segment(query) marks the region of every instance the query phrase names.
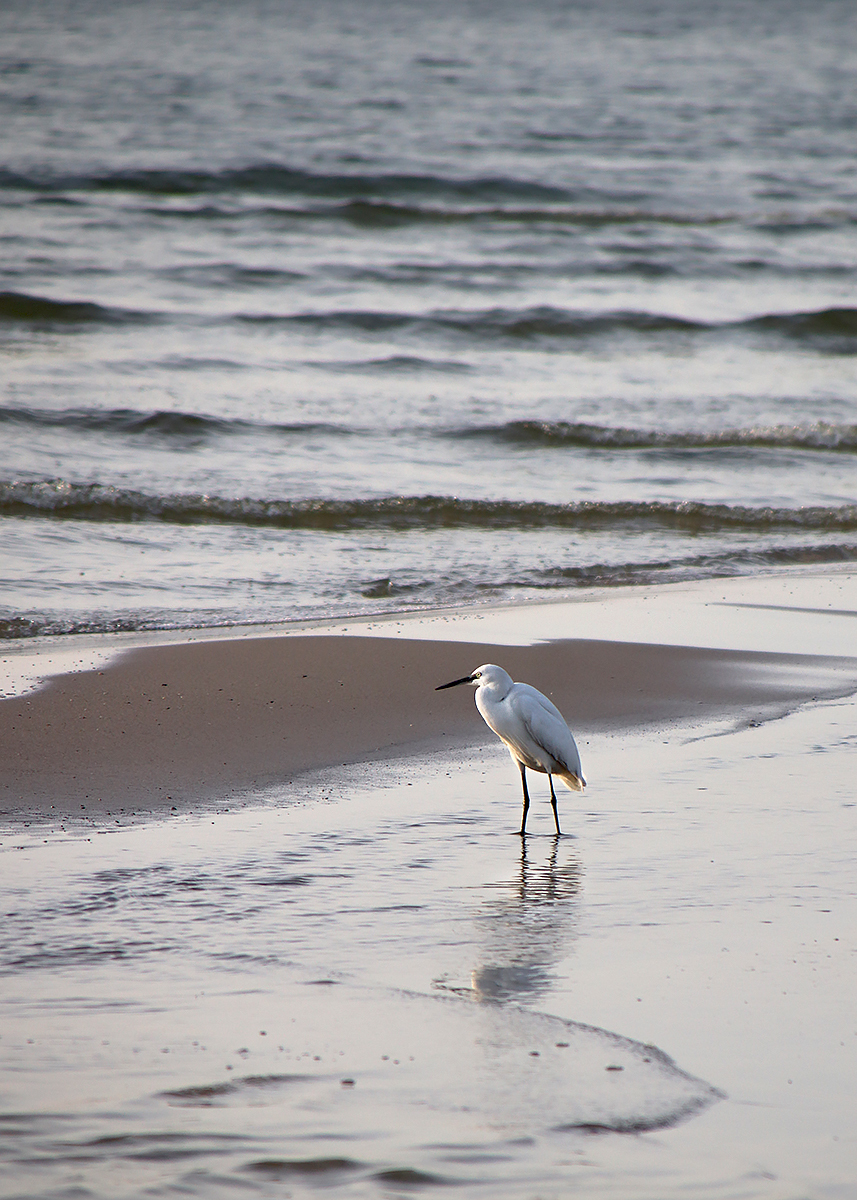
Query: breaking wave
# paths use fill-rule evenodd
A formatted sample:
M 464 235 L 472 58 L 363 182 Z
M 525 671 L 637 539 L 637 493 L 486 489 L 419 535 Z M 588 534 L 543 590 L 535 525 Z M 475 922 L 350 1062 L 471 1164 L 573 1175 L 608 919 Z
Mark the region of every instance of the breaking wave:
M 703 533 L 722 530 L 843 532 L 857 530 L 857 504 L 792 508 L 718 504 L 695 501 L 667 502 L 648 501 L 582 502 L 563 504 L 523 501 L 469 499 L 452 496 L 396 496 L 349 499 L 268 499 L 187 494 L 160 495 L 95 483 L 79 484 L 59 480 L 25 481 L 0 481 L 0 515 L 100 521 L 157 521 L 182 524 L 223 523 L 327 531 L 373 528 L 404 529 L 452 528 L 521 529 L 547 527 L 590 528 L 648 526 Z
M 857 424 L 823 422 L 715 430 L 661 430 L 646 428 L 604 426 L 592 423 L 555 420 L 518 419 L 495 425 L 470 425 L 442 429 L 417 427 L 399 431 L 457 441 L 482 440 L 514 446 L 614 451 L 654 450 L 679 451 L 746 449 L 763 449 L 857 453 Z M 320 422 L 272 422 L 214 416 L 210 414 L 163 410 L 76 408 L 52 410 L 0 405 L 0 425 L 61 429 L 128 436 L 144 435 L 165 439 L 227 438 L 243 433 L 292 437 L 324 435 L 338 437 L 360 436 L 369 432 L 366 427 Z M 371 362 L 370 367 L 418 371 L 424 367 L 424 360 L 398 359 L 393 362 Z M 361 364 L 349 364 L 350 369 L 358 369 Z
M 581 422 L 518 420 L 499 425 L 457 430 L 456 437 L 483 438 L 523 446 L 532 445 L 613 450 L 658 449 L 671 450 L 703 450 L 724 448 L 783 449 L 857 452 L 857 424 L 838 424 L 820 422 L 810 425 L 781 425 L 706 431 L 669 431 L 602 426 Z
M 9 406 L 0 408 L 0 428 L 5 424 L 39 428 L 55 428 L 86 433 L 93 432 L 127 436 L 144 435 L 180 440 L 222 436 L 230 437 L 245 431 L 250 431 L 288 435 L 320 435 L 333 436 L 357 432 L 347 427 L 321 422 L 263 423 L 241 418 L 221 418 L 210 415 L 163 410 L 143 411 L 132 409 L 95 409 L 81 408 L 53 410 Z

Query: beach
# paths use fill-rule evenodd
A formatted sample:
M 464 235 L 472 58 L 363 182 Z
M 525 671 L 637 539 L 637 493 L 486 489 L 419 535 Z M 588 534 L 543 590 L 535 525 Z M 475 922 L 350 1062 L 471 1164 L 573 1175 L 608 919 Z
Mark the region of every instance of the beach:
M 586 593 L 567 603 L 426 613 L 380 619 L 122 642 L 4 646 L 3 738 L 5 1160 L 0 1195 L 40 1197 L 74 1187 L 91 1196 L 280 1194 L 403 1195 L 438 1185 L 464 1196 L 670 1196 L 847 1197 L 853 1186 L 857 1150 L 850 1116 L 857 911 L 853 881 L 857 575 L 833 571 Z M 468 691 L 434 693 L 435 686 L 492 659 L 553 695 L 577 735 L 589 788 L 559 797 L 564 837 L 555 839 L 544 777 L 531 776 L 530 836 L 516 837 L 521 785 L 505 750 L 483 727 Z M 36 682 L 38 661 L 46 671 L 89 654 L 90 667 Z
M 853 84 L 857 29 L 848 0 L 638 4 L 288 0 L 240 6 L 226 0 L 9 0 L 0 7 L 0 363 L 0 1200 L 384 1200 L 427 1193 L 472 1200 L 854 1200 L 855 1136 L 857 577 L 855 370 L 857 339 Z M 522 838 L 520 773 L 463 688 L 435 690 L 492 661 L 553 699 L 575 733 L 587 786 L 581 795 L 560 787 L 557 837 L 547 779 L 528 771 L 531 804 Z
M 283 785 L 310 770 L 491 741 L 474 706 L 436 695 L 435 685 L 500 657 L 514 678 L 523 678 L 548 692 L 574 726 L 590 731 L 703 725 L 720 717 L 740 721 L 786 710 L 804 701 L 849 694 L 854 678 L 838 635 L 849 627 L 842 598 L 832 615 L 817 610 L 817 624 L 832 628 L 801 654 L 788 649 L 810 614 L 795 600 L 796 581 L 784 588 L 770 580 L 755 588 L 745 580 L 633 592 L 623 601 L 596 593 L 561 604 L 353 622 L 263 630 L 200 632 L 167 643 L 132 646 L 143 639 L 92 639 L 105 656 L 100 668 L 57 676 L 35 691 L 2 700 L 0 791 L 8 815 L 119 816 L 177 810 Z M 790 614 L 797 627 L 774 633 L 773 649 L 751 650 L 770 638 L 771 612 Z M 691 642 L 687 645 L 635 640 L 648 617 L 658 622 L 657 635 Z M 587 638 L 559 636 L 589 625 L 606 609 L 615 616 Z M 30 648 L 8 643 L 4 662 L 11 673 Z M 718 630 L 718 605 L 731 612 L 732 629 Z M 802 589 L 817 604 L 818 585 L 811 574 Z M 489 640 L 493 627 L 501 631 L 501 644 Z M 544 626 L 533 645 L 534 622 Z

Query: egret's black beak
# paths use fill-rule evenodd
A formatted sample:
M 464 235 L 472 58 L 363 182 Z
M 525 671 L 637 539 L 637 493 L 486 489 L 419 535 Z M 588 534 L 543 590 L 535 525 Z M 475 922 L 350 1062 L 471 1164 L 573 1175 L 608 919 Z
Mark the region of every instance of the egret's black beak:
M 459 685 L 473 682 L 473 675 L 468 675 L 468 676 L 460 678 L 436 687 L 435 690 L 442 690 Z

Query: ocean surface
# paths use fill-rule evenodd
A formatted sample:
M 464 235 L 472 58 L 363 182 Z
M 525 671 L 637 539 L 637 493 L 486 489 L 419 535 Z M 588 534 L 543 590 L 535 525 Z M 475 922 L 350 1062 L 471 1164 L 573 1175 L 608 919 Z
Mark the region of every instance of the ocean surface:
M 759 571 L 857 558 L 857 92 L 857 22 L 851 0 L 695 3 L 400 2 L 8 0 L 0 12 L 0 357 L 0 636 L 266 621 L 555 595 L 569 589 Z

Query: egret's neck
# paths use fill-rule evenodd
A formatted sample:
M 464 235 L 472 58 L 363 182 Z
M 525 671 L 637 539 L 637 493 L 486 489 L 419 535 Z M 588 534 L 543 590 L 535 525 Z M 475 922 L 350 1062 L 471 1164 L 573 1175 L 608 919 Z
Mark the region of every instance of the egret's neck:
M 512 685 L 511 679 L 508 683 L 498 680 L 493 680 L 480 683 L 478 690 L 484 699 L 490 702 L 498 702 L 502 701 L 509 691 Z

